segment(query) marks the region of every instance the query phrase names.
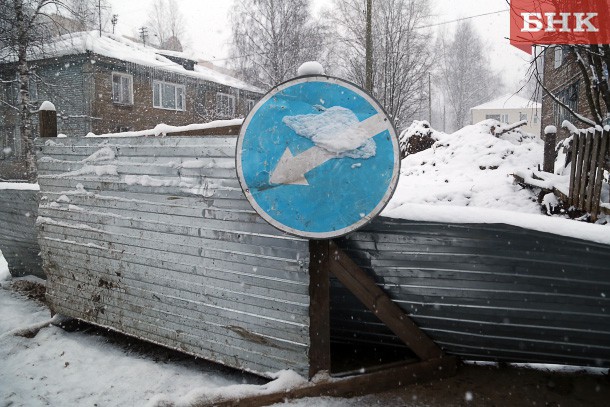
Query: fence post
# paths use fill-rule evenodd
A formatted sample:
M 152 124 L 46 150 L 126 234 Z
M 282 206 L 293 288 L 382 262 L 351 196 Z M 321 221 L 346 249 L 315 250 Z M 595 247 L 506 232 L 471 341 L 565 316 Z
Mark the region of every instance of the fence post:
M 39 109 L 39 129 L 40 137 L 57 137 L 57 116 L 55 107 L 52 103 L 48 101 L 44 101 L 41 105 Z
M 555 153 L 557 134 L 557 128 L 554 126 L 547 126 L 544 130 L 544 150 L 543 167 L 543 171 L 545 172 L 554 173 Z

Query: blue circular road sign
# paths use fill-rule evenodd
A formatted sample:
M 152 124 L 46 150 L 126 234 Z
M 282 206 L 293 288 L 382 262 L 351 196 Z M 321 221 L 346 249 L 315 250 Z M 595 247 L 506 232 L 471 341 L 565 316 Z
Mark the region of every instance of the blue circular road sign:
M 279 85 L 271 90 L 256 104 L 243 123 L 237 142 L 236 167 L 241 187 L 252 206 L 266 221 L 281 230 L 299 236 L 316 239 L 326 239 L 344 235 L 362 226 L 380 213 L 392 196 L 398 180 L 400 161 L 400 152 L 396 131 L 380 104 L 362 89 L 351 83 L 332 77 L 315 75 L 299 77 Z

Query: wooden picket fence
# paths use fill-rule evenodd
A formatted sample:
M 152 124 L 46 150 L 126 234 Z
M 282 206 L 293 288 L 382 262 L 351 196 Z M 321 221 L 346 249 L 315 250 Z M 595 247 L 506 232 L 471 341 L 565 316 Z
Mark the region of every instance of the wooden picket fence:
M 578 210 L 589 213 L 592 221 L 596 221 L 600 212 L 600 201 L 602 186 L 604 178 L 604 169 L 608 169 L 610 130 L 599 127 L 582 130 L 573 129 L 571 133 L 573 137 L 572 148 L 572 163 L 570 175 L 570 182 L 568 204 Z

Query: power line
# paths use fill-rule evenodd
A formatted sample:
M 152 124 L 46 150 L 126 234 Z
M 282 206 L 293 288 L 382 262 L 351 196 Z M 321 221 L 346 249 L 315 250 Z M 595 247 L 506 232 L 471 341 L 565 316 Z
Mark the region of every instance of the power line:
M 434 27 L 458 22 L 472 19 L 480 17 L 502 13 L 510 11 L 510 9 L 505 9 L 492 12 L 485 13 L 464 17 L 453 20 L 450 20 L 438 23 L 421 26 L 414 27 L 413 29 L 421 29 Z M 214 62 L 238 59 L 253 56 L 260 56 L 268 54 L 268 52 L 263 53 L 254 53 L 241 55 L 230 57 L 222 58 L 213 60 Z M 338 42 L 339 40 L 332 40 L 334 41 L 323 42 L 325 43 L 314 45 L 316 46 L 302 47 L 305 48 L 310 48 L 315 47 L 321 45 L 326 45 Z
M 503 9 L 505 10 L 500 10 L 492 12 L 484 13 L 476 15 L 461 18 L 453 20 L 446 21 L 434 24 L 427 25 L 423 26 L 414 27 L 414 29 L 418 29 L 427 28 L 444 25 L 471 19 L 479 17 L 497 14 L 510 11 L 510 9 Z

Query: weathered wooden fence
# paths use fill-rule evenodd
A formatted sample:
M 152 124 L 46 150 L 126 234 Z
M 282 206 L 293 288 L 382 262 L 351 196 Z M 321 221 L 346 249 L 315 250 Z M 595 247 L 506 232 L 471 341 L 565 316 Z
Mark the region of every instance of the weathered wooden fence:
M 309 243 L 305 240 L 281 234 L 256 214 L 244 197 L 235 174 L 235 137 L 157 137 L 41 139 L 37 141 L 39 182 L 43 198 L 39 211 L 39 238 L 47 281 L 47 300 L 55 311 L 234 367 L 265 375 L 288 367 L 307 377 L 309 340 Z
M 604 179 L 604 169 L 610 169 L 609 159 L 610 149 L 610 129 L 604 129 L 600 127 L 580 130 L 571 127 L 571 134 L 573 138 L 571 154 L 572 158 L 568 203 L 578 210 L 589 213 L 593 221 L 597 220 L 600 212 L 600 202 L 602 186 Z
M 0 187 L 0 249 L 8 263 L 10 272 L 14 276 L 33 275 L 44 277 L 39 254 L 40 250 L 37 240 L 37 233 L 35 224 L 38 212 L 38 203 L 39 199 L 38 190 L 32 186 L 24 189 L 22 184 L 6 184 Z

